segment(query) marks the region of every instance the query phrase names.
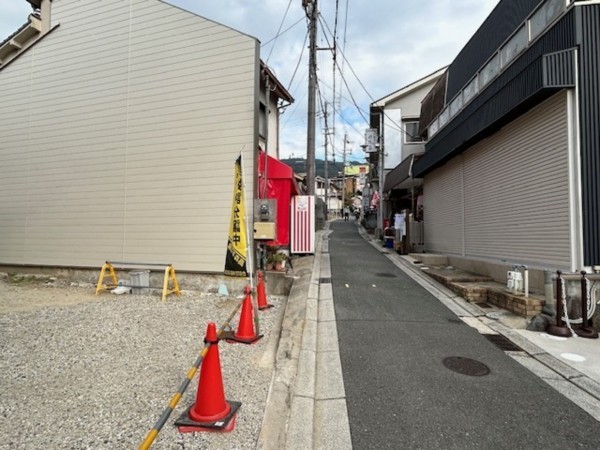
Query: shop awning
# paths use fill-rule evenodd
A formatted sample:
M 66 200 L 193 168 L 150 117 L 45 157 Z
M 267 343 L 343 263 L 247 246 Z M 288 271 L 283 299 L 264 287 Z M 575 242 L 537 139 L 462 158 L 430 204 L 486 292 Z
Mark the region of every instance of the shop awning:
M 265 165 L 266 167 L 266 177 L 269 179 L 291 179 L 295 181 L 294 174 L 292 168 L 275 158 L 265 154 L 262 150 L 259 153 L 259 172 L 262 176 L 265 172 Z M 299 192 L 296 192 L 295 195 L 299 194 Z M 264 160 L 266 155 L 266 161 Z
M 417 161 L 420 155 L 412 154 L 406 158 L 388 174 L 386 175 L 384 185 L 383 192 L 389 192 L 395 189 L 409 189 L 415 186 L 422 184 L 422 179 L 412 177 L 412 168 L 415 161 Z

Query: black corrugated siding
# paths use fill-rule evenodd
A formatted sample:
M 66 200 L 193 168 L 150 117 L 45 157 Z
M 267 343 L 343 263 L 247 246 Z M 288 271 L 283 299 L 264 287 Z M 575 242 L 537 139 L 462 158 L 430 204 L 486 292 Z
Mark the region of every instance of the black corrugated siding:
M 449 67 L 447 95 L 448 100 L 452 99 L 484 64 L 497 50 L 539 4 L 542 0 L 502 0 L 496 7 L 461 51 Z
M 455 118 L 430 140 L 426 147 L 426 151 L 413 168 L 415 177 L 421 177 L 443 164 L 464 149 L 488 135 L 556 92 L 560 88 L 544 87 L 543 55 L 573 48 L 576 42 L 574 18 L 574 10 L 572 10 L 516 60 Z
M 580 119 L 582 181 L 583 228 L 584 238 L 584 264 L 588 266 L 600 265 L 600 94 L 600 5 L 591 5 L 576 8 L 580 45 L 579 63 Z

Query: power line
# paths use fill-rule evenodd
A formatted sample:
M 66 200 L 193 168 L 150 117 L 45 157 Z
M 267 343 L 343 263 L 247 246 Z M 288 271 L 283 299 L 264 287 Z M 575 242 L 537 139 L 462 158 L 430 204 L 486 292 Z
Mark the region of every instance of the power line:
M 360 79 L 357 75 L 352 66 L 346 57 L 343 51 L 340 51 L 343 59 L 347 64 L 355 78 L 363 89 L 373 104 L 376 101 L 370 93 L 366 88 Z M 396 128 L 396 130 L 401 132 L 412 138 L 417 138 L 417 137 L 408 132 L 399 124 L 386 113 L 384 109 L 382 109 L 383 114 L 389 121 L 392 128 Z M 327 23 L 321 18 L 320 19 L 324 27 L 328 30 L 331 36 L 331 30 Z M 342 74 L 344 82 L 349 91 L 350 91 L 347 83 L 345 79 Z M 357 108 L 360 111 L 359 107 L 357 106 L 351 93 L 349 92 Z M 364 116 L 363 117 L 370 126 L 370 121 L 366 120 Z
M 290 91 L 292 84 L 298 69 L 302 60 L 303 54 L 309 34 L 307 29 L 302 47 L 298 61 L 288 86 L 288 91 Z
M 289 0 L 289 2 L 281 22 L 278 30 L 274 39 L 274 43 L 271 47 L 269 54 L 266 60 L 267 64 L 269 60 L 276 43 L 277 39 L 280 35 L 281 29 L 285 21 L 285 19 L 290 8 L 292 1 L 293 0 Z
M 370 123 L 369 121 L 364 115 L 353 96 L 349 86 L 345 78 L 343 73 L 340 72 L 340 76 L 346 87 L 354 105 L 361 116 L 365 121 L 368 125 Z M 332 47 L 331 46 L 328 39 L 326 35 L 324 34 L 326 41 L 330 47 Z M 319 16 L 319 21 L 323 24 L 324 22 L 321 16 Z M 328 27 L 325 22 L 325 25 L 330 32 L 329 27 Z M 339 68 L 337 61 L 335 61 L 335 63 L 338 67 Z

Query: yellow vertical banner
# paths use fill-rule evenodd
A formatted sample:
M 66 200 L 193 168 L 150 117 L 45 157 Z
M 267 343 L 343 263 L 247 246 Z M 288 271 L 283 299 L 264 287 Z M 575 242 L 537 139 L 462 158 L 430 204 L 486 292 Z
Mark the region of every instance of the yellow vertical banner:
M 235 169 L 233 198 L 228 239 L 226 259 L 224 272 L 226 276 L 241 277 L 247 277 L 247 246 L 246 223 L 245 210 L 244 187 L 242 176 L 242 160 L 240 154 L 235 163 Z

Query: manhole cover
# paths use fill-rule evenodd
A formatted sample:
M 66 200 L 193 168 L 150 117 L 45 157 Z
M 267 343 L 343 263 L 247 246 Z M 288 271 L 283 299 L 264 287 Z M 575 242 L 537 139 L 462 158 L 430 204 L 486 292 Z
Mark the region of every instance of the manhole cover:
M 448 357 L 443 360 L 444 366 L 449 369 L 453 371 L 464 375 L 473 376 L 484 376 L 490 374 L 490 369 L 484 364 L 478 361 L 469 358 L 461 357 Z
M 394 274 L 390 273 L 377 273 L 374 275 L 378 277 L 391 278 L 395 278 L 398 277 Z

